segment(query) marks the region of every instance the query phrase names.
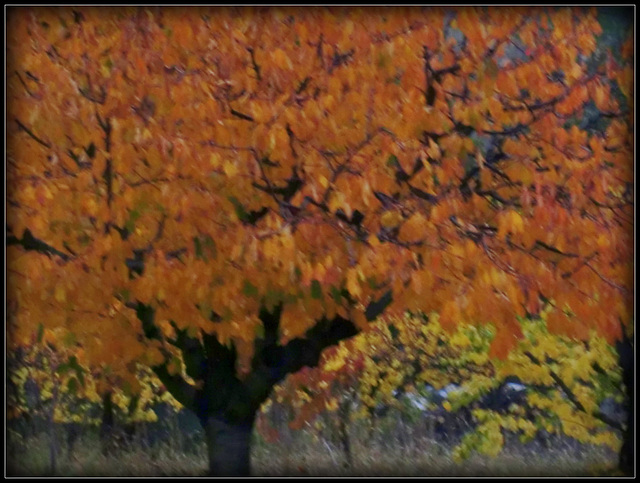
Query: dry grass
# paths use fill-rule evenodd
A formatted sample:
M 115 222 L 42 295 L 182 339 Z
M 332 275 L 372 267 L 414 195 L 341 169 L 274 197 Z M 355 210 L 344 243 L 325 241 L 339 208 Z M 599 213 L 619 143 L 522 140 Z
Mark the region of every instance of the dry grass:
M 207 468 L 204 443 L 195 452 L 189 453 L 176 449 L 173 445 L 163 445 L 149 449 L 140 447 L 135 447 L 120 450 L 109 456 L 103 454 L 97 436 L 86 436 L 77 443 L 73 454 L 69 455 L 66 450 L 61 450 L 57 460 L 57 470 L 54 476 L 88 476 L 93 477 L 110 476 L 194 476 L 203 474 Z M 7 455 L 7 476 L 52 476 L 49 455 L 49 439 L 42 436 L 28 440 L 28 450 Z
M 617 456 L 607 448 L 574 444 L 534 451 L 522 445 L 514 445 L 507 448 L 496 458 L 476 455 L 459 464 L 453 461 L 450 448 L 427 439 L 413 440 L 402 445 L 392 439 L 382 443 L 369 441 L 366 447 L 362 441 L 352 441 L 353 465 L 349 467 L 342 451 L 335 445 L 304 432 L 298 432 L 287 439 L 286 445 L 283 441 L 269 444 L 257 437 L 252 453 L 253 474 L 258 476 L 566 476 L 609 475 L 616 462 Z M 120 451 L 108 457 L 102 454 L 97 438 L 87 436 L 80 441 L 71 457 L 64 451 L 59 455 L 56 476 L 203 476 L 207 468 L 206 451 L 203 441 L 191 452 L 187 453 L 170 444 L 148 449 L 137 447 Z M 43 436 L 29 440 L 26 451 L 11 451 L 7 456 L 7 476 L 51 476 L 47 439 Z
M 255 475 L 269 476 L 294 475 L 325 476 L 590 476 L 611 472 L 616 465 L 617 455 L 607 448 L 583 445 L 570 445 L 548 448 L 543 451 L 533 452 L 530 448 L 520 444 L 508 447 L 495 458 L 477 454 L 459 464 L 453 460 L 451 448 L 427 439 L 411 441 L 408 445 L 390 444 L 385 447 L 375 444 L 371 445 L 353 444 L 353 466 L 348 466 L 343 451 L 327 442 L 306 443 L 302 441 L 285 446 L 281 444 L 259 445 L 254 449 L 253 468 Z

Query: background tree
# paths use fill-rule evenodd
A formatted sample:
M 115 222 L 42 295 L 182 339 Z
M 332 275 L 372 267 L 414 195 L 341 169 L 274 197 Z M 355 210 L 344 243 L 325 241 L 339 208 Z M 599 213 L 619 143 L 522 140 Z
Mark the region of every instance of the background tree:
M 46 330 L 40 325 L 30 344 L 21 347 L 7 358 L 7 407 L 7 418 L 15 423 L 8 434 L 15 451 L 18 438 L 28 438 L 44 431 L 48 436 L 49 470 L 51 474 L 56 474 L 61 442 L 64 437 L 69 455 L 73 452 L 73 447 L 78 434 L 75 427 L 77 423 L 84 422 L 91 423 L 90 407 L 98 400 L 95 390 L 95 380 L 91 380 L 87 370 L 79 364 L 78 357 L 82 351 L 77 351 L 71 338 L 67 338 L 59 349 L 54 344 L 56 338 L 52 331 Z M 22 425 L 23 432 L 17 430 Z
M 21 347 L 8 358 L 7 377 L 8 386 L 7 409 L 9 448 L 13 450 L 27 451 L 32 438 L 44 432 L 48 438 L 49 468 L 50 474 L 56 474 L 63 447 L 67 458 L 72 460 L 77 441 L 98 429 L 105 454 L 127 447 L 132 441 L 137 425 L 157 420 L 154 406 L 167 402 L 176 412 L 182 408 L 170 395 L 149 369 L 144 367 L 139 368 L 135 387 L 120 388 L 120 384 L 109 375 L 89 370 L 83 366 L 83 350 L 76 347 L 73 340 L 68 339 L 65 344 L 56 346 L 57 339 L 53 332 L 41 326 L 40 331 L 29 346 Z
M 542 444 L 554 435 L 571 438 L 582 443 L 607 445 L 619 453 L 623 434 L 629 422 L 624 416 L 605 409 L 605 401 L 614 399 L 621 408 L 625 393 L 616 351 L 593 332 L 587 341 L 582 342 L 549 333 L 545 326 L 546 310 L 540 319 L 520 321 L 525 336 L 505 361 L 490 359 L 489 349 L 496 332 L 490 327 L 459 327 L 451 334 L 443 330 L 435 314 L 429 319 L 409 315 L 399 319 L 377 321 L 370 329 L 326 352 L 322 362 L 317 369 L 299 371 L 275 392 L 278 398 L 283 398 L 296 410 L 290 426 L 295 429 L 306 427 L 325 412 L 335 413 L 339 423 L 339 441 L 348 461 L 351 444 L 344 444 L 350 418 L 342 418 L 345 406 L 366 419 L 371 428 L 375 414 L 395 407 L 408 416 L 418 407 L 418 414 L 413 428 L 425 426 L 429 439 L 453 443 L 455 459 L 462 460 L 476 451 L 495 456 L 507 445 L 506 440 L 516 435 L 523 443 L 537 438 Z
M 630 56 L 592 63 L 599 26 L 593 9 L 403 9 L 367 11 L 347 9 L 121 9 L 11 8 L 8 17 L 8 192 L 7 235 L 11 307 L 8 328 L 13 347 L 29 339 L 40 323 L 76 337 L 90 365 L 133 382 L 137 361 L 150 366 L 176 400 L 198 415 L 207 435 L 211 474 L 248 474 L 249 442 L 256 412 L 277 381 L 307 365 L 316 365 L 323 349 L 354 335 L 384 310 L 400 316 L 406 310 L 439 313 L 442 326 L 452 331 L 459 324 L 492 322 L 497 330 L 489 354 L 504 359 L 523 334 L 516 315 L 538 314 L 547 300 L 553 308 L 546 320 L 550 331 L 585 340 L 592 328 L 611 343 L 631 334 L 632 116 L 630 108 L 632 69 Z M 592 130 L 572 123 L 589 105 L 601 123 Z

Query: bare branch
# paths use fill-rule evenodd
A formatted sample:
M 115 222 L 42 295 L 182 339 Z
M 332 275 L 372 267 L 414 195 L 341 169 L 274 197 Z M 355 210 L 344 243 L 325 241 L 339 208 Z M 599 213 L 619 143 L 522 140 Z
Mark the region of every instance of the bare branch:
M 48 143 L 37 136 L 27 127 L 18 119 L 16 118 L 15 120 L 19 128 L 28 134 L 30 137 L 43 146 L 50 149 L 52 148 L 51 144 Z

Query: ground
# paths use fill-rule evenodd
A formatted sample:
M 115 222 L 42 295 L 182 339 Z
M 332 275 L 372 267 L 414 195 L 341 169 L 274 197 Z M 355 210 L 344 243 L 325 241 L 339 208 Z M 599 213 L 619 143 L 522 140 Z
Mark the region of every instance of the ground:
M 352 442 L 353 466 L 349 468 L 339 446 L 326 440 L 314 437 L 310 432 L 300 431 L 283 440 L 269 444 L 256 434 L 252 454 L 253 475 L 258 476 L 294 476 L 299 475 L 322 476 L 574 476 L 611 475 L 615 468 L 618 456 L 608 448 L 582 445 L 570 440 L 557 440 L 551 448 L 532 447 L 519 444 L 510 445 L 496 458 L 476 455 L 458 464 L 452 459 L 451 448 L 427 438 L 411 438 L 403 442 L 390 438 L 367 439 L 355 437 Z M 180 441 L 169 441 L 149 449 L 138 445 L 109 456 L 102 455 L 97 437 L 85 434 L 70 457 L 63 448 L 58 458 L 56 476 L 202 476 L 207 468 L 206 448 L 203 441 L 188 451 L 181 447 Z M 23 448 L 7 455 L 7 476 L 50 476 L 48 438 L 43 434 L 29 440 Z

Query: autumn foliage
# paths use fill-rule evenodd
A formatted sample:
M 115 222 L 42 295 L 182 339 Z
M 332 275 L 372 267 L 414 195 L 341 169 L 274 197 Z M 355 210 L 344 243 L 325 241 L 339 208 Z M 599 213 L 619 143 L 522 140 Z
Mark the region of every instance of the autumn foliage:
M 429 318 L 410 316 L 377 321 L 370 329 L 326 352 L 318 368 L 299 371 L 276 388 L 271 403 L 262 408 L 259 430 L 264 437 L 275 441 L 278 435 L 268 417 L 274 404 L 284 404 L 292 408 L 289 427 L 293 429 L 309 428 L 317 417 L 327 413 L 347 423 L 363 418 L 371 426 L 377 412 L 394 407 L 406 414 L 416 409 L 404 401 L 417 398 L 423 406 L 421 423 L 447 415 L 452 423 L 458 421 L 463 424 L 463 437 L 455 444 L 454 458 L 466 458 L 475 451 L 495 456 L 505 447 L 505 435 L 512 432 L 523 442 L 553 434 L 568 436 L 584 443 L 605 444 L 619 452 L 624 424 L 599 410 L 601 404 L 607 397 L 622 401 L 624 392 L 616 353 L 603 338 L 594 334 L 585 342 L 550 334 L 544 325 L 545 313 L 539 319 L 522 321 L 524 337 L 504 361 L 489 358 L 490 343 L 495 335 L 493 328 L 461 326 L 452 333 L 443 330 L 436 315 Z M 499 399 L 500 389 L 509 381 L 519 381 L 521 401 L 511 403 Z M 454 388 L 440 404 L 435 403 L 433 393 L 446 388 Z M 430 434 L 436 441 L 439 435 Z
M 631 324 L 633 172 L 631 44 L 595 63 L 597 23 L 594 11 L 563 8 L 396 9 L 46 8 L 11 8 L 7 36 L 7 243 L 9 312 L 8 329 L 12 347 L 29 341 L 42 323 L 47 336 L 82 349 L 77 361 L 91 367 L 104 367 L 134 385 L 136 362 L 160 368 L 164 377 L 192 376 L 187 385 L 197 392 L 207 377 L 185 358 L 190 340 L 206 347 L 231 351 L 237 387 L 248 387 L 256 371 L 274 367 L 262 357 L 270 346 L 294 355 L 292 342 L 321 333 L 330 321 L 362 330 L 382 311 L 401 317 L 406 311 L 440 314 L 441 327 L 452 332 L 461 324 L 493 324 L 497 331 L 489 355 L 504 359 L 523 334 L 516 316 L 538 315 L 548 305 L 547 325 L 551 332 L 587 340 L 592 330 L 614 343 Z M 586 109 L 595 114 L 592 126 L 580 122 Z M 265 313 L 278 314 L 276 328 L 265 323 Z

